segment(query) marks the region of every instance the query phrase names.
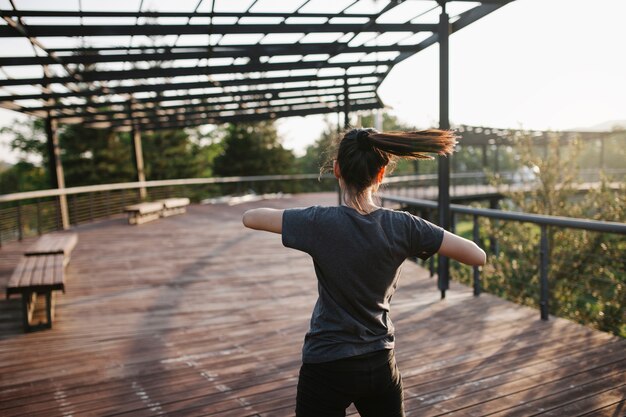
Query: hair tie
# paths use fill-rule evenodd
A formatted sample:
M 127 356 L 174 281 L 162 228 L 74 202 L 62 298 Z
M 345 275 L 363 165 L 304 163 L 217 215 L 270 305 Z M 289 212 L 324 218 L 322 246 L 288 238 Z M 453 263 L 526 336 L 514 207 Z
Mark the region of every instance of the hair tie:
M 369 150 L 373 147 L 372 146 L 369 136 L 369 132 L 366 130 L 362 130 L 358 131 L 356 139 L 357 139 L 358 148 L 361 150 Z

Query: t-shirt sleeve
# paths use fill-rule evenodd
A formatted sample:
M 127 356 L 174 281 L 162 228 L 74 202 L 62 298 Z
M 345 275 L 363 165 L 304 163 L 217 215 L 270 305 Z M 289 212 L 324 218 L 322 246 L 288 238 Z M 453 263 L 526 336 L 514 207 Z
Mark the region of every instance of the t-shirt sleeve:
M 318 212 L 318 206 L 313 207 L 292 209 L 288 209 L 283 212 L 282 227 L 282 242 L 285 247 L 296 249 L 309 253 L 314 246 L 314 242 L 316 238 L 315 225 Z
M 416 216 L 410 215 L 411 241 L 411 256 L 414 256 L 424 260 L 427 259 L 436 253 L 440 249 L 444 233 L 444 229 L 428 221 Z

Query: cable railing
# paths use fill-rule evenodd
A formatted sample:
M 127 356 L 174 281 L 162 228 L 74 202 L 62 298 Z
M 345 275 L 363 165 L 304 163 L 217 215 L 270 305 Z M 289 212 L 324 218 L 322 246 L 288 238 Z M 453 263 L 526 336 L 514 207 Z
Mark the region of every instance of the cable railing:
M 452 173 L 450 177 L 450 197 L 453 202 L 462 202 L 473 201 L 478 199 L 496 201 L 512 193 L 521 193 L 533 191 L 538 186 L 538 180 L 535 174 L 527 170 L 493 172 L 478 172 Z M 381 191 L 395 195 L 420 199 L 436 200 L 438 195 L 438 174 L 422 174 L 420 175 L 400 175 L 387 178 Z M 584 193 L 597 187 L 604 181 L 605 186 L 617 190 L 626 180 L 626 169 L 612 169 L 603 171 L 595 170 L 580 170 L 575 184 L 571 186 L 579 193 Z
M 0 245 L 5 242 L 63 229 L 62 203 L 67 213 L 67 225 L 76 225 L 107 218 L 123 213 L 124 207 L 143 201 L 150 201 L 173 197 L 188 197 L 194 202 L 200 202 L 225 196 L 239 196 L 253 194 L 278 193 L 294 193 L 337 190 L 336 181 L 332 175 L 306 174 L 293 174 L 291 175 L 274 175 L 177 179 L 153 181 L 106 184 L 25 192 L 4 195 L 0 195 Z M 385 178 L 388 184 L 407 184 L 411 182 L 424 184 L 437 182 L 437 175 L 411 175 Z M 482 181 L 486 177 L 480 171 L 475 173 L 453 174 L 453 178 L 460 180 Z
M 626 336 L 626 329 L 623 318 L 626 313 L 626 224 L 617 222 L 592 220 L 514 212 L 451 204 L 452 230 L 471 239 L 489 253 L 488 265 L 483 269 L 479 267 L 466 268 L 454 262 L 453 277 L 473 286 L 474 295 L 478 296 L 485 288 L 490 292 L 520 303 L 539 307 L 541 320 L 548 320 L 550 313 L 568 318 Z M 436 201 L 386 194 L 381 195 L 382 204 L 396 204 L 427 219 L 437 219 L 438 205 Z M 431 276 L 435 270 L 435 259 L 431 257 L 430 264 Z M 530 241 L 530 248 L 523 245 Z
M 277 175 L 179 179 L 97 185 L 35 191 L 0 195 L 0 243 L 62 229 L 63 219 L 59 198 L 65 199 L 68 225 L 75 225 L 106 218 L 123 212 L 124 207 L 145 200 L 150 201 L 172 197 L 187 197 L 196 202 L 221 196 L 286 192 L 309 192 L 337 190 L 333 175 L 303 174 Z M 532 182 L 520 183 L 520 174 L 516 172 L 498 172 L 504 188 L 498 189 L 489 185 L 490 175 L 483 172 L 451 173 L 451 193 L 453 201 L 480 197 L 500 199 L 504 192 L 511 190 L 511 183 L 519 189 L 532 189 Z M 389 176 L 385 180 L 385 189 L 396 195 L 426 199 L 437 199 L 437 174 Z M 597 171 L 583 172 L 583 178 L 591 180 L 598 175 Z M 609 174 L 620 176 L 624 174 L 626 170 L 615 170 Z M 144 199 L 141 190 L 145 190 Z
M 180 179 L 98 185 L 36 191 L 0 195 L 0 245 L 4 242 L 11 241 L 63 229 L 61 210 L 59 199 L 64 196 L 67 206 L 69 225 L 77 225 L 107 218 L 123 213 L 125 207 L 143 201 L 154 201 L 159 199 L 175 197 L 187 197 L 197 203 L 217 197 L 228 196 L 239 196 L 249 194 L 284 193 L 294 193 L 336 190 L 336 181 L 329 181 L 333 176 L 320 176 L 316 174 L 296 174 L 294 175 L 278 175 Z M 146 199 L 142 199 L 140 190 L 145 190 Z

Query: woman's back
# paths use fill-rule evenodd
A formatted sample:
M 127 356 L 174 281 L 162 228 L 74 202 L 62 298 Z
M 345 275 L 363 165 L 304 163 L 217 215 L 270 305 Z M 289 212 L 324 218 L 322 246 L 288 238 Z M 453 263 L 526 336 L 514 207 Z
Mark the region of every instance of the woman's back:
M 327 207 L 314 206 L 304 209 L 285 210 L 283 217 L 282 237 L 284 245 L 310 254 L 313 259 L 319 287 L 319 297 L 312 315 L 310 329 L 306 336 L 303 351 L 303 361 L 310 363 L 325 362 L 394 347 L 394 330 L 389 314 L 389 305 L 396 288 L 399 274 L 399 268 L 407 257 L 427 257 L 438 251 L 443 235 L 443 229 L 410 214 L 381 208 L 368 214 L 362 214 L 349 206 Z

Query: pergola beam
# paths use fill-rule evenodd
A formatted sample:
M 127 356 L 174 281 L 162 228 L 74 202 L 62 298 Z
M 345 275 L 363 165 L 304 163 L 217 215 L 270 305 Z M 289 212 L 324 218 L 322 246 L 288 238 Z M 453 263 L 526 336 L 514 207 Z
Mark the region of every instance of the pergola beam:
M 211 118 L 215 120 L 221 119 L 224 113 L 228 114 L 233 112 L 233 109 L 221 108 L 198 105 L 196 106 L 186 106 L 182 105 L 175 108 L 159 108 L 134 110 L 132 118 L 142 121 L 149 119 L 157 119 L 165 117 L 181 117 L 200 113 L 204 114 L 208 112 L 212 114 Z M 294 106 L 308 104 L 314 104 L 320 102 L 327 104 L 343 101 L 338 96 L 328 99 L 322 101 L 320 96 L 311 96 L 298 99 L 301 101 L 293 100 L 289 103 L 279 104 L 261 104 L 264 102 L 235 102 L 231 104 L 239 105 L 245 110 L 253 110 L 261 112 L 271 112 L 273 109 L 288 106 Z M 113 122 L 125 119 L 124 113 L 120 111 L 113 114 L 105 114 L 101 113 L 89 115 L 91 117 L 70 116 L 63 118 L 56 118 L 61 121 L 65 120 L 77 122 L 75 119 L 80 119 L 80 123 L 87 124 L 96 124 L 106 122 Z M 351 101 L 366 100 L 376 97 L 375 91 L 371 91 L 370 97 L 361 97 Z
M 182 59 L 204 59 L 208 57 L 213 58 L 239 58 L 243 56 L 275 56 L 325 54 L 334 55 L 338 46 L 330 44 L 307 44 L 285 45 L 280 44 L 276 45 L 255 45 L 251 47 L 220 47 L 208 48 L 204 46 L 179 47 L 175 48 L 143 48 L 147 50 L 156 49 L 164 49 L 160 52 L 148 52 L 134 53 L 135 48 L 123 48 L 125 52 L 130 49 L 129 53 L 111 54 L 100 54 L 101 51 L 111 50 L 92 48 L 85 50 L 85 55 L 57 55 L 57 60 L 50 57 L 0 57 L 0 66 L 49 65 L 61 62 L 65 64 L 87 64 L 117 62 L 168 61 Z M 415 52 L 415 45 L 365 46 L 349 47 L 349 53 L 401 52 Z
M 307 1 L 291 13 L 263 12 L 262 2 L 253 2 L 238 12 L 216 12 L 211 8 L 201 13 L 199 0 L 193 9 L 172 12 L 140 11 L 82 11 L 80 3 L 75 10 L 1 10 L 0 17 L 8 23 L 0 28 L 0 37 L 24 37 L 48 55 L 0 57 L 0 66 L 42 66 L 45 74 L 44 79 L 30 76 L 20 79 L 9 76 L 0 80 L 0 88 L 15 86 L 39 87 L 37 93 L 0 94 L 0 106 L 39 116 L 53 115 L 50 120 L 69 123 L 80 122 L 95 126 L 129 129 L 131 121 L 144 131 L 146 125 L 162 128 L 163 122 L 178 123 L 180 118 L 193 117 L 192 124 L 219 123 L 236 118 L 268 119 L 282 115 L 317 114 L 321 112 L 354 111 L 361 105 L 371 109 L 383 106 L 375 91 L 395 65 L 439 41 L 438 24 L 414 23 L 419 13 L 383 23 L 379 18 L 398 6 L 402 1 L 387 2 L 374 13 L 351 13 L 356 0 L 344 6 L 343 10 L 306 13 Z M 453 33 L 513 0 L 482 0 L 458 17 L 449 29 Z M 129 45 L 114 44 L 105 46 L 100 40 L 90 47 L 92 36 L 103 37 L 131 36 Z M 137 45 L 133 36 L 175 35 L 173 40 L 159 46 L 154 38 L 145 45 Z M 204 35 L 204 44 L 176 45 L 183 35 Z M 71 37 L 71 43 L 49 48 L 48 41 L 39 37 Z M 294 34 L 297 41 L 282 44 L 279 35 Z M 387 34 L 398 34 L 393 42 L 378 40 Z M 339 40 L 324 42 L 325 36 L 313 39 L 307 35 L 325 35 Z M 250 40 L 227 36 L 251 34 Z M 132 103 L 134 109 L 126 111 L 125 103 Z M 98 25 L 87 20 L 99 17 Z M 133 25 L 116 19 L 134 20 Z M 420 41 L 414 35 L 424 34 Z M 289 56 L 294 59 L 274 59 Z
M 328 95 L 343 94 L 343 85 L 321 87 L 313 85 L 306 87 L 297 87 L 258 89 L 212 93 L 186 94 L 173 96 L 158 95 L 154 97 L 134 99 L 135 110 L 149 110 L 151 105 L 158 103 L 184 101 L 183 106 L 193 106 L 197 104 L 218 106 L 238 102 L 250 102 L 300 98 L 315 95 L 322 97 Z M 106 110 L 98 112 L 98 114 L 112 114 L 124 112 L 125 102 L 118 102 L 89 103 L 79 104 L 56 104 L 28 108 L 33 112 L 54 110 L 63 111 L 72 111 L 68 113 L 58 113 L 54 117 L 60 119 L 91 114 L 83 110 L 103 108 L 119 108 L 119 110 Z M 348 87 L 356 92 L 375 91 L 378 82 L 368 82 Z M 233 97 L 248 97 L 247 101 L 237 100 Z M 164 106 L 161 108 L 175 108 L 179 106 Z M 202 103 L 191 103 L 195 100 L 202 100 Z M 292 93 L 303 93 L 299 96 L 289 94 Z M 213 101 L 205 101 L 213 99 Z
M 125 18 L 189 18 L 191 13 L 179 12 L 163 12 L 149 11 L 127 12 L 93 11 L 62 11 L 40 10 L 1 10 L 0 16 L 17 17 L 98 17 Z M 193 17 L 200 18 L 227 17 L 240 19 L 245 17 L 280 18 L 328 18 L 330 19 L 339 17 L 344 18 L 368 18 L 376 17 L 371 14 L 363 13 L 352 13 L 348 14 L 342 13 L 337 14 L 333 13 L 297 13 L 257 12 L 243 12 L 239 13 L 231 12 L 194 12 Z
M 313 114 L 322 114 L 335 113 L 338 108 L 324 107 L 319 108 L 282 110 L 278 110 L 269 114 L 248 114 L 223 117 L 218 120 L 213 121 L 214 124 L 229 123 L 242 123 L 276 119 L 287 117 L 305 116 Z M 146 124 L 142 124 L 143 130 L 148 131 L 196 127 L 202 125 L 207 124 L 206 119 L 200 116 L 198 118 L 194 118 L 187 120 Z M 352 111 L 371 110 L 383 107 L 378 100 L 376 100 L 368 103 L 353 104 Z M 131 126 L 122 124 L 117 124 L 110 127 L 117 131 L 129 131 Z
M 28 25 L 28 32 L 30 36 L 39 37 L 58 37 L 62 36 L 77 37 L 82 36 L 86 37 L 95 36 L 154 36 L 177 35 L 207 35 L 207 25 L 203 24 L 183 25 L 169 24 L 158 25 L 152 24 L 145 25 Z M 219 24 L 210 25 L 212 34 L 227 35 L 231 34 L 308 33 L 357 33 L 363 30 L 363 24 L 272 24 L 268 25 L 250 24 L 229 25 Z M 367 29 L 373 32 L 433 32 L 437 30 L 437 24 L 419 24 L 404 23 L 400 24 L 373 24 Z M 19 37 L 23 36 L 13 28 L 6 26 L 0 26 L 0 37 Z
M 87 127 L 100 125 L 117 126 L 125 125 L 129 126 L 133 123 L 138 123 L 142 124 L 153 122 L 173 120 L 189 119 L 198 116 L 215 123 L 224 123 L 224 119 L 229 119 L 233 117 L 245 117 L 252 114 L 259 115 L 265 115 L 265 118 L 271 118 L 271 113 L 279 113 L 296 109 L 301 107 L 305 107 L 310 110 L 330 108 L 336 109 L 343 103 L 343 99 L 337 98 L 325 102 L 317 101 L 277 105 L 271 105 L 239 110 L 226 110 L 194 109 L 172 114 L 168 114 L 141 116 L 134 115 L 129 118 L 107 118 L 86 120 L 82 123 Z M 371 104 L 376 103 L 378 107 L 382 107 L 380 99 L 376 96 L 350 100 L 356 104 L 350 106 L 353 111 L 354 105 L 363 104 Z
M 227 74 L 238 73 L 243 74 L 306 69 L 318 70 L 324 68 L 338 68 L 345 69 L 357 67 L 376 66 L 384 65 L 389 66 L 395 65 L 392 60 L 381 61 L 342 63 L 312 62 L 303 62 L 264 64 L 245 64 L 235 65 L 182 67 L 162 68 L 156 67 L 148 69 L 105 71 L 91 71 L 82 73 L 82 77 L 85 82 L 127 80 L 133 79 L 166 78 L 171 77 Z M 22 85 L 35 85 L 44 83 L 43 78 L 24 78 L 20 79 L 10 79 L 0 80 L 0 87 Z M 72 77 L 51 77 L 44 81 L 49 84 L 63 84 L 74 81 Z
M 101 88 L 76 92 L 9 95 L 0 96 L 0 103 L 12 103 L 18 100 L 49 99 L 53 99 L 57 100 L 65 98 L 84 98 L 107 94 L 108 95 L 118 95 L 148 92 L 162 92 L 174 90 L 184 90 L 217 87 L 227 88 L 231 87 L 297 83 L 308 82 L 326 82 L 334 80 L 339 80 L 342 78 L 335 76 L 320 76 L 312 75 L 310 76 L 269 77 L 253 79 L 241 79 L 217 81 L 203 81 L 193 82 L 156 84 L 141 84 L 130 86 L 121 86 L 107 87 L 105 91 Z M 356 74 L 349 76 L 349 79 L 355 79 L 377 77 L 379 85 L 382 80 L 382 73 L 375 72 L 370 74 Z M 318 87 L 321 88 L 330 88 L 328 87 Z

